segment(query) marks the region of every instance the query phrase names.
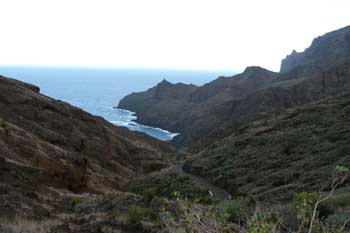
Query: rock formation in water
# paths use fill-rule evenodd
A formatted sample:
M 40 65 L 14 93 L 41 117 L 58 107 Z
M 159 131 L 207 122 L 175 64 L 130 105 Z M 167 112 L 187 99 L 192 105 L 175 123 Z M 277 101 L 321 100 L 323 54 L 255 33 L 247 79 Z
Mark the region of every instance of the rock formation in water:
M 222 77 L 201 87 L 197 87 L 192 85 L 164 83 L 164 81 L 153 88 L 145 92 L 131 94 L 121 100 L 118 107 L 137 112 L 138 120 L 142 123 L 152 125 L 167 129 L 174 132 L 179 132 L 180 136 L 175 139 L 177 144 L 188 145 L 201 137 L 206 135 L 216 126 L 225 121 L 229 115 L 229 101 L 241 98 L 263 87 L 276 76 L 276 73 L 257 67 L 248 67 L 243 73 L 232 77 Z M 158 95 L 163 92 L 172 93 L 167 95 Z

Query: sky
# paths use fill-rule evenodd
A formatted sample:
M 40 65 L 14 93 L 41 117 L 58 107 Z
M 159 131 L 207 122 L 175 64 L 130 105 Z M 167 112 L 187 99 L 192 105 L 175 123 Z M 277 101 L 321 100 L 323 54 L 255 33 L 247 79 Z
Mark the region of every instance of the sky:
M 0 28 L 1 32 L 0 43 L 0 65 L 59 66 L 132 68 L 155 68 L 205 70 L 242 70 L 247 66 L 258 65 L 275 71 L 279 70 L 281 60 L 293 50 L 302 51 L 311 44 L 313 38 L 333 30 L 350 25 L 350 0 L 344 0 L 170 0 L 19 0 L 0 0 Z

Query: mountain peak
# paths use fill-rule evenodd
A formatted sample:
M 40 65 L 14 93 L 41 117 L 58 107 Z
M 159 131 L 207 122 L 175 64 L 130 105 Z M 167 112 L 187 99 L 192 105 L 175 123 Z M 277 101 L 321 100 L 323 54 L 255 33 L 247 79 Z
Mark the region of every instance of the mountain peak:
M 246 68 L 243 73 L 255 72 L 260 71 L 267 70 L 259 66 L 249 66 L 247 67 Z
M 245 74 L 249 76 L 255 75 L 254 76 L 257 74 L 268 73 L 273 73 L 273 72 L 259 66 L 248 66 L 244 71 L 242 74 Z
M 172 82 L 171 84 L 168 80 L 167 81 L 165 77 L 160 83 L 157 84 L 161 86 L 166 86 L 164 85 L 168 86 L 172 84 Z
M 293 69 L 298 66 L 311 65 L 316 65 L 317 67 L 328 68 L 333 66 L 350 60 L 350 26 L 349 26 L 327 33 L 321 36 L 316 37 L 312 42 L 309 48 L 305 49 L 305 51 L 300 53 L 293 50 L 292 53 L 282 60 L 281 65 L 280 72 L 285 73 Z

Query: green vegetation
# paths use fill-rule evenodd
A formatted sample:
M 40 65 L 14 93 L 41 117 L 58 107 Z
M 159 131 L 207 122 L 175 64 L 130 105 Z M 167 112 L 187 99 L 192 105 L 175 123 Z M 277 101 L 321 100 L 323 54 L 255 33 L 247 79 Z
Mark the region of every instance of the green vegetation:
M 229 222 L 234 223 L 240 223 L 246 221 L 244 220 L 249 214 L 249 203 L 246 199 L 240 198 L 239 199 L 235 199 L 228 201 L 224 202 L 220 202 L 217 206 L 217 211 L 219 214 L 219 220 L 221 223 L 225 223 Z
M 80 197 L 72 197 L 70 201 L 70 205 L 73 209 L 75 207 L 82 202 L 82 198 Z
M 0 118 L 0 127 L 4 129 L 7 128 L 7 123 L 4 119 Z
M 314 193 L 298 193 L 292 203 L 279 206 L 272 206 L 266 203 L 255 203 L 255 206 L 245 206 L 240 199 L 208 205 L 197 204 L 187 200 L 181 199 L 172 200 L 162 199 L 159 206 L 150 205 L 147 208 L 138 206 L 133 206 L 129 208 L 127 215 L 130 222 L 139 223 L 150 221 L 162 229 L 176 229 L 176 232 L 183 232 L 200 233 L 204 232 L 227 233 L 236 232 L 259 233 L 301 232 L 308 232 L 312 211 L 310 213 L 310 207 L 312 207 L 310 200 L 314 200 Z M 340 215 L 336 216 L 332 215 L 329 219 L 317 218 L 313 228 L 312 233 L 329 233 L 348 232 L 350 228 L 345 224 L 347 220 L 345 215 Z M 292 205 L 297 204 L 297 211 Z
M 208 190 L 203 189 L 199 187 L 189 178 L 185 176 L 180 174 L 173 170 L 166 170 L 161 172 L 162 173 L 151 174 L 142 178 L 131 181 L 128 186 L 129 191 L 139 194 L 143 195 L 146 201 L 149 202 L 156 197 L 178 198 L 187 199 L 199 203 L 210 203 L 216 201 L 208 196 Z
M 151 209 L 142 207 L 137 205 L 133 205 L 128 209 L 127 216 L 129 221 L 134 223 L 143 220 L 155 220 L 157 217 L 155 213 Z
M 158 188 L 156 187 L 152 187 L 150 188 L 146 188 L 142 193 L 143 196 L 146 202 L 148 202 L 152 201 L 152 199 L 158 196 L 160 192 Z
M 287 113 L 279 115 L 270 114 L 269 116 L 256 121 L 232 135 L 212 145 L 188 160 L 184 166 L 185 170 L 206 178 L 215 184 L 227 190 L 233 195 L 259 195 L 259 199 L 274 202 L 287 201 L 293 199 L 293 193 L 305 190 L 309 192 L 317 191 L 324 186 L 324 181 L 332 177 L 335 165 L 350 163 L 350 124 L 349 117 L 350 95 L 341 95 L 333 98 L 329 98 L 319 102 L 294 109 L 290 109 Z
M 274 233 L 289 232 L 312 233 L 344 233 L 350 231 L 350 202 L 348 202 L 350 196 L 349 187 L 341 187 L 349 176 L 350 172 L 347 166 L 338 166 L 337 164 L 334 174 L 330 179 L 330 183 L 324 182 L 323 187 L 319 192 L 296 192 L 290 200 L 272 203 L 264 201 L 259 201 L 258 196 L 251 196 L 247 195 L 228 201 L 197 202 L 196 199 L 192 199 L 185 197 L 181 193 L 176 191 L 171 194 L 164 196 L 158 196 L 162 193 L 161 189 L 165 187 L 165 183 L 157 183 L 155 176 L 149 179 L 153 181 L 152 187 L 147 187 L 142 192 L 142 186 L 133 184 L 134 188 L 138 187 L 138 190 L 143 196 L 144 205 L 134 205 L 129 208 L 127 212 L 127 218 L 129 222 L 144 224 L 148 221 L 153 223 L 153 227 L 158 227 L 162 229 L 174 229 L 172 232 L 211 233 L 229 233 L 234 232 L 241 233 Z M 173 179 L 174 182 L 179 182 L 183 178 L 175 178 L 170 171 L 166 173 L 157 174 L 162 177 L 166 174 Z M 175 187 L 184 187 L 175 185 Z

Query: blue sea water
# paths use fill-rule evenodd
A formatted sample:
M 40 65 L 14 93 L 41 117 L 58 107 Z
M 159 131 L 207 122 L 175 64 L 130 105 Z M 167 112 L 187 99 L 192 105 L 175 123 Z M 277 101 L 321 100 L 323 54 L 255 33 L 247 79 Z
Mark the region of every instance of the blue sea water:
M 131 130 L 141 131 L 162 140 L 170 140 L 177 135 L 176 132 L 169 132 L 165 130 L 139 124 L 136 122 L 137 116 L 132 112 L 121 109 L 115 109 L 121 99 L 128 94 L 135 92 L 145 91 L 160 82 L 165 78 L 169 81 L 175 83 L 181 82 L 189 84 L 202 85 L 213 80 L 221 75 L 231 75 L 235 72 L 221 71 L 193 71 L 171 70 L 149 69 L 132 69 L 74 68 L 40 67 L 14 67 L 0 67 L 0 75 L 13 78 L 39 86 L 42 94 L 67 102 L 95 115 L 102 116 L 107 120 L 117 125 L 127 127 Z

